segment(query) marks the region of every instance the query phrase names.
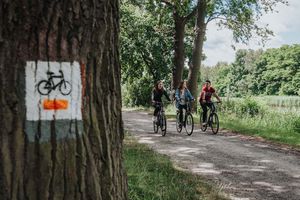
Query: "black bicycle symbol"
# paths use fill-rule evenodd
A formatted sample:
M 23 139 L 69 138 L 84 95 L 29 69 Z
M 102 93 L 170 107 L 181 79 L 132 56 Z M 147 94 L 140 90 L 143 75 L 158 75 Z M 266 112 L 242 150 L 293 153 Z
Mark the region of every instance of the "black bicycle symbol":
M 63 72 L 61 71 L 63 70 L 59 70 L 59 71 L 61 75 L 56 75 L 52 72 L 49 71 L 47 72 L 48 80 L 42 80 L 38 83 L 37 87 L 38 91 L 41 95 L 48 95 L 51 91 L 56 89 L 58 86 L 60 91 L 62 95 L 69 95 L 71 92 L 72 88 L 71 84 L 67 81 L 65 81 Z M 53 80 L 54 78 L 57 79 L 59 78 L 60 80 L 56 85 Z

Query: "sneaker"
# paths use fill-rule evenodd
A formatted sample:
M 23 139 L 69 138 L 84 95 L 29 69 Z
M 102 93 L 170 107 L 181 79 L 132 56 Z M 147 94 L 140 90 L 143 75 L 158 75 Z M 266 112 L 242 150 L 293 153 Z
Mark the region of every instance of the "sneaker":
M 203 124 L 202 122 L 202 126 L 206 126 L 207 124 L 205 121 Z

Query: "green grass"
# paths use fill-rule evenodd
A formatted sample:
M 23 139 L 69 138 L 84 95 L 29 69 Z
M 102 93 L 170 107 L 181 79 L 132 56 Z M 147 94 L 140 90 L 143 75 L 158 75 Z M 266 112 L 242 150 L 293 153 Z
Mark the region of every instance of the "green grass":
M 280 127 L 274 124 L 280 123 L 284 124 L 286 122 L 278 120 L 272 119 L 258 119 L 260 118 L 255 119 L 247 117 L 243 118 L 239 118 L 233 115 L 225 114 L 219 114 L 220 117 L 221 127 L 236 132 L 249 135 L 258 136 L 266 139 L 272 141 L 293 146 L 293 147 L 300 148 L 300 134 L 281 125 Z
M 175 169 L 168 157 L 156 153 L 144 145 L 137 143 L 132 137 L 127 135 L 125 138 L 124 157 L 128 178 L 128 183 L 129 199 L 134 200 L 187 200 L 206 199 L 210 200 L 217 199 L 227 199 L 218 194 L 221 193 L 211 186 L 203 182 L 203 181 L 200 177 L 181 171 Z

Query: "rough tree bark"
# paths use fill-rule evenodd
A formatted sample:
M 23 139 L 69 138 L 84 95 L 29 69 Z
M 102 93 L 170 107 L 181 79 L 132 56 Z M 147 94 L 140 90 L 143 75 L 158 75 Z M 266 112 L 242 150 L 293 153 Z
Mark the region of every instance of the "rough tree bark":
M 174 44 L 174 58 L 173 62 L 174 62 L 173 70 L 172 85 L 172 89 L 175 89 L 179 84 L 182 79 L 183 72 L 184 68 L 185 52 L 184 44 L 185 30 L 185 26 L 186 22 L 185 17 L 180 16 L 178 12 L 174 9 L 173 17 L 175 25 Z
M 188 87 L 194 97 L 197 97 L 198 86 L 197 82 L 199 75 L 201 65 L 202 57 L 203 46 L 206 30 L 206 25 L 205 20 L 207 4 L 206 6 L 206 0 L 199 0 L 197 5 L 198 9 L 196 22 L 195 29 L 195 37 L 193 46 L 192 63 L 189 68 L 188 79 Z
M 168 6 L 172 8 L 173 10 L 173 16 L 175 28 L 174 29 L 174 57 L 173 61 L 172 78 L 171 86 L 172 90 L 176 89 L 182 79 L 183 72 L 184 68 L 185 54 L 184 42 L 185 32 L 185 26 L 188 21 L 195 16 L 197 9 L 196 5 L 195 7 L 188 15 L 184 16 L 180 14 L 179 9 L 176 3 L 171 3 L 171 1 L 165 0 L 160 0 L 163 2 Z
M 122 162 L 122 152 L 123 128 L 121 114 L 120 70 L 118 45 L 119 23 L 119 0 L 86 1 L 64 0 L 59 1 L 51 0 L 46 1 L 38 0 L 34 1 L 0 0 L 0 148 L 0 200 L 21 199 L 33 200 L 58 199 L 88 199 L 92 200 L 127 199 L 127 188 L 126 177 Z M 29 134 L 26 128 L 25 83 L 25 71 L 26 61 L 69 62 L 77 61 L 81 63 L 83 80 L 82 107 L 82 123 L 76 120 L 57 126 L 58 121 L 54 119 L 45 125 L 42 120 L 37 121 L 37 131 L 34 136 L 34 141 L 29 141 Z M 75 133 L 74 138 L 59 138 L 60 127 Z M 50 130 L 51 135 L 49 141 L 40 140 L 46 129 Z

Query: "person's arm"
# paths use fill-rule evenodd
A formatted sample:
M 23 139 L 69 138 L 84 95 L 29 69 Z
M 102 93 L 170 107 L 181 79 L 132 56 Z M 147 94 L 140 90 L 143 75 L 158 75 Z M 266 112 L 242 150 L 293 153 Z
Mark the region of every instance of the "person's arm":
M 154 89 L 152 92 L 151 99 L 152 103 L 155 103 L 154 98 L 155 93 L 154 95 L 155 92 Z
M 187 88 L 187 93 L 189 100 L 192 100 L 193 102 L 194 98 L 188 89 Z
M 219 102 L 222 102 L 220 98 L 215 91 L 213 94 L 214 98 L 215 96 Z
M 199 103 L 201 101 L 201 97 L 202 91 L 201 91 L 197 99 Z
M 168 101 L 172 101 L 171 100 L 167 92 L 164 90 L 164 94 Z
M 179 89 L 176 89 L 175 96 L 176 101 L 179 101 L 180 98 L 179 93 Z
M 206 102 L 205 98 L 206 94 L 206 91 L 205 90 L 201 91 L 203 92 L 202 101 L 202 102 Z

